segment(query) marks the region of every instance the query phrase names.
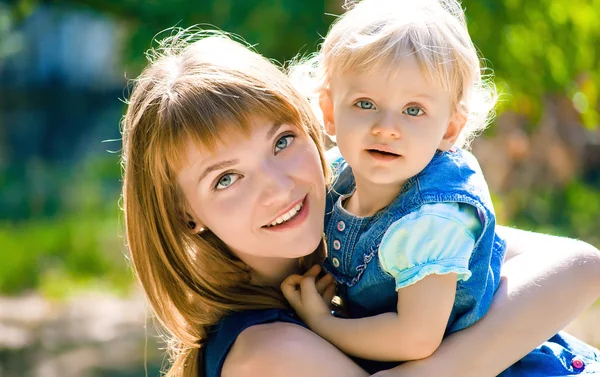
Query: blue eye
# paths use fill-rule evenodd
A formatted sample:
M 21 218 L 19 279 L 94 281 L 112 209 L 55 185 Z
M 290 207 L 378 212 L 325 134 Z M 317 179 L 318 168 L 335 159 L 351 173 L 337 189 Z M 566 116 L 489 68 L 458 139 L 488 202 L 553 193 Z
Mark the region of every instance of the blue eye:
M 423 110 L 420 107 L 416 106 L 412 106 L 407 108 L 402 112 L 410 116 L 416 117 L 417 116 L 424 114 Z
M 375 106 L 373 102 L 366 100 L 360 100 L 355 103 L 355 106 L 360 107 L 358 108 L 368 110 L 372 109 L 375 109 Z
M 215 186 L 215 190 L 221 190 L 226 188 L 230 186 L 237 181 L 240 177 L 238 174 L 230 173 L 224 175 L 219 178 L 216 185 Z
M 278 139 L 275 145 L 275 153 L 276 153 L 290 146 L 293 142 L 295 138 L 295 135 L 286 135 Z

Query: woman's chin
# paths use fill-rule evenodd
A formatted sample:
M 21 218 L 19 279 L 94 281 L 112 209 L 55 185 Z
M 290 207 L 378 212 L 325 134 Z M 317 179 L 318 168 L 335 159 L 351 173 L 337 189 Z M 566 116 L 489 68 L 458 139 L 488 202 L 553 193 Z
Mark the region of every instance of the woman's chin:
M 319 246 L 322 238 L 320 235 L 311 239 L 304 239 L 302 243 L 303 247 L 293 248 L 294 249 L 290 256 L 292 258 L 299 258 L 308 256 L 312 254 Z

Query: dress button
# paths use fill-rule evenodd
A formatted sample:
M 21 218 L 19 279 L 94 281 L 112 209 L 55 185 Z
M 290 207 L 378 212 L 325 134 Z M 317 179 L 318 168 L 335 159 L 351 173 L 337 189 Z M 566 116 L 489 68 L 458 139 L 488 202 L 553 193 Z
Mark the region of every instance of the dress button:
M 335 250 L 340 250 L 341 246 L 341 244 L 339 240 L 334 240 L 333 242 L 333 246 Z
M 339 231 L 341 232 L 344 231 L 345 227 L 345 223 L 343 221 L 339 221 L 337 225 L 338 232 Z
M 334 257 L 332 260 L 332 263 L 336 268 L 339 267 L 340 263 L 338 259 Z
M 584 367 L 584 363 L 580 358 L 576 357 L 574 357 L 571 363 L 573 367 L 577 369 L 581 369 Z

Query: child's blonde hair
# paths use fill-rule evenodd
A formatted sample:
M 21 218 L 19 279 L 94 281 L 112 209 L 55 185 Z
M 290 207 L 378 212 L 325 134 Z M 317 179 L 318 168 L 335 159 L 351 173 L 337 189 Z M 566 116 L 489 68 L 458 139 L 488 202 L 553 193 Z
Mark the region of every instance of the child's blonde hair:
M 459 2 L 455 0 L 364 0 L 346 2 L 347 11 L 334 22 L 323 42 L 320 52 L 307 62 L 291 69 L 294 81 L 317 79 L 316 89 L 299 81 L 299 86 L 320 92 L 328 87 L 333 76 L 349 73 L 367 73 L 379 70 L 387 70 L 393 74 L 400 58 L 411 54 L 415 57 L 427 79 L 440 85 L 451 94 L 454 110 L 463 114 L 468 120 L 456 143 L 457 146 L 467 146 L 472 137 L 485 128 L 490 120 L 497 97 L 490 75 L 483 76 L 481 62 L 467 30 L 464 13 Z
M 183 161 L 186 142 L 191 139 L 201 148 L 214 148 L 224 134 L 233 132 L 250 133 L 250 119 L 257 116 L 272 120 L 293 124 L 312 138 L 321 154 L 321 162 L 325 173 L 327 168 L 322 152 L 320 125 L 303 97 L 294 88 L 287 77 L 273 64 L 244 45 L 219 32 L 196 32 L 181 30 L 161 42 L 158 49 L 149 52 L 149 65 L 135 81 L 123 122 L 123 195 L 127 242 L 134 268 L 156 317 L 172 338 L 169 347 L 173 363 L 166 375 L 170 377 L 196 377 L 204 375 L 199 354 L 210 327 L 230 311 L 288 306 L 280 291 L 274 288 L 250 284 L 250 268 L 232 254 L 219 238 L 208 230 L 200 234 L 194 234 L 188 229 L 186 221 L 186 201 L 176 182 L 177 173 Z M 324 246 L 322 241 L 317 251 L 299 261 L 304 269 L 322 261 Z

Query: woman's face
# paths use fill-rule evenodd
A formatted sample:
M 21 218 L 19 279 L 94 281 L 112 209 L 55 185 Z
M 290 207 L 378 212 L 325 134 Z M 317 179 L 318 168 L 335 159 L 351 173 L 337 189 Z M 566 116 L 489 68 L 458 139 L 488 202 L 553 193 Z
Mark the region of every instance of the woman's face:
M 312 139 L 307 135 L 300 134 L 294 125 L 279 124 L 255 118 L 252 122 L 252 131 L 249 137 L 240 134 L 226 135 L 214 152 L 201 148 L 191 141 L 186 146 L 186 161 L 177 178 L 186 198 L 190 214 L 197 225 L 208 229 L 225 242 L 236 255 L 252 267 L 273 264 L 273 258 L 290 259 L 308 255 L 316 249 L 322 237 L 325 200 L 325 182 L 318 151 Z

